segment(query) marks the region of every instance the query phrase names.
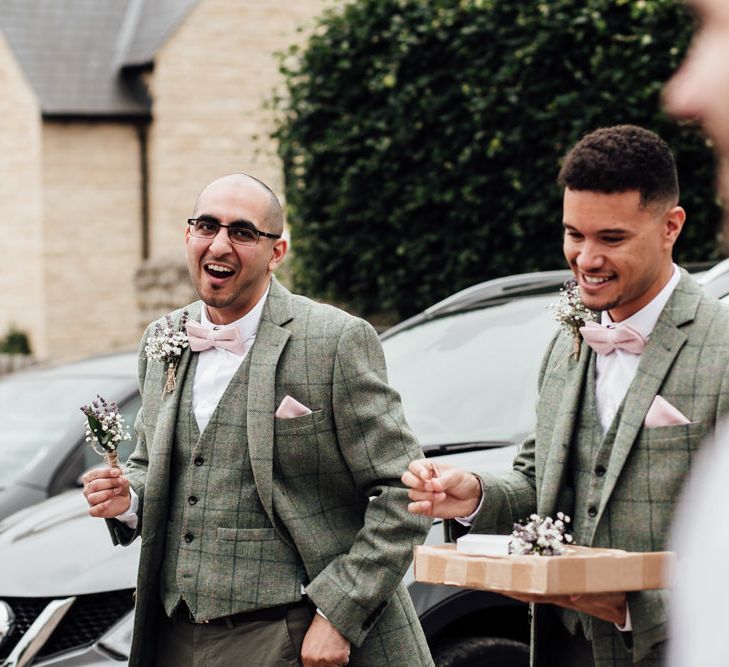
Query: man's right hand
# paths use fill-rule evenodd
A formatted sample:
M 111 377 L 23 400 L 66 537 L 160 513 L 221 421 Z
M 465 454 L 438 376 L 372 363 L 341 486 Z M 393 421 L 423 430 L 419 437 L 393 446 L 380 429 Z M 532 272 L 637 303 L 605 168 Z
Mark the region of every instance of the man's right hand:
M 86 473 L 82 479 L 84 483 L 83 493 L 90 507 L 89 514 L 94 517 L 105 518 L 113 518 L 125 512 L 130 508 L 131 500 L 129 481 L 118 468 L 102 468 L 92 470 Z
M 411 513 L 446 519 L 469 516 L 475 512 L 479 505 L 482 493 L 480 480 L 473 474 L 462 469 L 454 468 L 442 463 L 437 464 L 425 458 L 411 462 L 406 472 L 402 475 L 401 480 L 409 489 L 408 495 L 412 502 L 407 507 Z

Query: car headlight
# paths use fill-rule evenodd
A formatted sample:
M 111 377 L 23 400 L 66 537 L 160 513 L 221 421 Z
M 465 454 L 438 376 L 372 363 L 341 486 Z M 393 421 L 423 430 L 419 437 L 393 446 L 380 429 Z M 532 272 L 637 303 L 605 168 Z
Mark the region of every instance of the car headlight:
M 103 636 L 98 642 L 99 645 L 114 655 L 124 659 L 128 658 L 130 653 L 132 638 L 134 619 L 134 610 L 131 610 Z

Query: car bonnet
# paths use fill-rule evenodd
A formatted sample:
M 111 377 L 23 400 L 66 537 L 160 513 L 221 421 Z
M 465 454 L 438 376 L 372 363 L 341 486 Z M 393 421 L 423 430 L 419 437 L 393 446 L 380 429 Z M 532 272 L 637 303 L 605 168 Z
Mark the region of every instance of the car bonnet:
M 139 539 L 128 547 L 114 546 L 104 521 L 89 516 L 86 502 L 79 489 L 61 494 L 15 514 L 0 523 L 0 597 L 47 597 L 80 595 L 135 587 L 140 545 Z

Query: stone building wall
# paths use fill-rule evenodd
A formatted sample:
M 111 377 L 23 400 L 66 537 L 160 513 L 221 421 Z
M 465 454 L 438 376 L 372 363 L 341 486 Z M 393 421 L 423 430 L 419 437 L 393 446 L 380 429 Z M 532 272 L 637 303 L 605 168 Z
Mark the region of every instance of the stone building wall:
M 109 122 L 45 122 L 43 129 L 44 276 L 45 283 L 48 355 L 55 359 L 78 357 L 98 352 L 137 347 L 139 332 L 134 277 L 141 260 L 141 185 L 139 144 L 135 125 Z
M 153 258 L 144 262 L 137 272 L 135 281 L 136 285 L 138 312 L 138 327 L 141 332 L 151 322 L 198 299 L 197 295 L 192 285 L 182 250 L 180 252 Z
M 154 120 L 149 139 L 151 256 L 164 255 L 180 246 L 185 221 L 191 214 L 196 196 L 208 182 L 223 174 L 240 171 L 248 172 L 267 182 L 279 195 L 283 196 L 283 181 L 281 165 L 275 152 L 275 144 L 269 137 L 273 127 L 271 111 L 264 109 L 264 104 L 281 84 L 275 53 L 305 38 L 307 29 L 330 2 L 326 0 L 202 0 L 158 53 L 150 81 Z
M 34 352 L 42 356 L 46 354 L 43 274 L 42 257 L 44 241 L 42 233 L 41 163 L 40 158 L 41 117 L 37 100 L 4 38 L 0 35 L 0 126 L 0 200 L 3 212 L 0 218 L 0 339 L 4 336 L 12 325 L 28 334 Z

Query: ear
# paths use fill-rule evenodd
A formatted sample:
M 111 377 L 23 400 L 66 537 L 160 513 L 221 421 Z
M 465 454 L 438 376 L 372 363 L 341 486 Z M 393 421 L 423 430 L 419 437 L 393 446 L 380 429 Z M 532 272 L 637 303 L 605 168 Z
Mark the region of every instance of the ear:
M 271 258 L 269 262 L 268 269 L 271 272 L 275 271 L 284 260 L 288 249 L 288 243 L 286 239 L 281 238 L 276 240 L 273 244 Z
M 675 243 L 682 230 L 686 217 L 686 211 L 680 206 L 674 206 L 665 213 L 664 222 L 664 239 L 668 247 L 672 247 Z

